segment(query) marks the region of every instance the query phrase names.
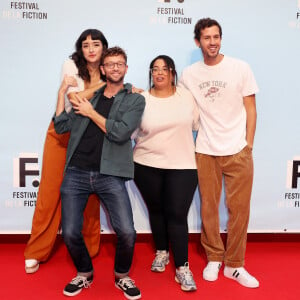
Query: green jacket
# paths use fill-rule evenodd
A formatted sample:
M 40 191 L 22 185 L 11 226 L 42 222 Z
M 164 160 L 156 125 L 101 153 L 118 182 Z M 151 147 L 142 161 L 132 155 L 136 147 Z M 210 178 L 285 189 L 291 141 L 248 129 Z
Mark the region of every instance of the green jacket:
M 106 128 L 107 132 L 104 138 L 101 160 L 100 169 L 101 174 L 123 177 L 127 179 L 132 179 L 134 175 L 133 153 L 131 139 L 131 135 L 135 129 L 139 126 L 145 105 L 145 100 L 143 96 L 137 93 L 132 93 L 132 86 L 129 84 L 125 84 L 123 89 L 119 91 L 115 98 L 108 117 L 106 121 Z M 76 115 L 72 109 L 70 113 L 63 112 L 59 115 L 53 118 L 55 130 L 59 134 L 71 131 L 67 151 L 65 171 L 90 121 L 90 119 L 81 115 Z M 100 97 L 104 92 L 105 86 L 95 92 L 94 96 L 90 101 L 94 108 L 95 108 Z

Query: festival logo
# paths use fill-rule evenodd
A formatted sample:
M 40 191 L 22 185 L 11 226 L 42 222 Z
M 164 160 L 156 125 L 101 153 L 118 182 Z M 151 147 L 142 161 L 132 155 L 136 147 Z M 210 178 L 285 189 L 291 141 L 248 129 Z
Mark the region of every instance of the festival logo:
M 47 20 L 48 18 L 48 13 L 44 11 L 41 11 L 40 8 L 39 2 L 13 2 L 7 1 L 6 9 L 2 11 L 2 19 L 11 20 Z
M 186 15 L 185 11 L 184 0 L 157 0 L 157 3 L 159 3 L 159 5 L 155 7 L 155 12 L 150 17 L 150 22 L 151 24 L 178 25 L 191 25 L 192 23 L 192 18 Z
M 289 21 L 288 26 L 291 28 L 296 29 L 300 29 L 300 0 L 297 0 L 297 10 L 295 14 L 296 18 L 293 20 Z
M 300 187 L 300 184 L 298 179 L 300 179 L 300 157 L 295 157 L 295 158 L 287 163 L 287 182 L 286 186 L 287 188 L 296 189 L 298 188 L 298 182 L 299 184 Z
M 27 177 L 33 178 L 31 177 L 34 176 L 39 176 L 38 155 L 37 153 L 21 153 L 18 158 L 14 158 L 13 163 L 13 186 L 18 188 L 19 187 L 24 187 L 28 186 Z M 39 182 L 35 177 L 32 181 L 31 183 L 34 188 L 35 186 L 35 188 L 39 186 Z
M 6 206 L 11 208 L 16 207 L 32 207 L 36 205 L 37 191 L 39 184 L 39 174 L 40 176 L 38 161 L 38 153 L 21 153 L 19 156 L 13 159 L 13 185 L 14 189 L 12 193 L 12 199 L 6 201 Z
M 284 207 L 293 208 L 300 208 L 300 192 L 295 191 L 300 188 L 300 156 L 298 156 L 287 162 L 287 171 L 286 184 L 286 188 L 289 190 L 284 193 L 283 200 L 278 202 L 278 206 L 282 208 Z

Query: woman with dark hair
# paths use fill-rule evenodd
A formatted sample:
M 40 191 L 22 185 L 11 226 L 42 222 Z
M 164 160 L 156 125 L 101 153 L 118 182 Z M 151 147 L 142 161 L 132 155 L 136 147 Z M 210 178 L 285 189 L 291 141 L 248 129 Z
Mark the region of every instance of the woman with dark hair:
M 47 132 L 44 146 L 43 159 L 41 178 L 34 216 L 33 215 L 31 235 L 24 252 L 25 260 L 25 269 L 26 273 L 33 273 L 38 270 L 40 262 L 45 262 L 49 257 L 54 245 L 61 220 L 61 210 L 60 187 L 62 182 L 65 163 L 67 146 L 69 138 L 69 134 L 58 135 L 55 131 L 53 121 L 51 121 Z M 58 92 L 58 98 L 65 98 L 66 111 L 70 111 L 72 106 L 70 101 L 76 101 L 76 94 L 83 98 L 91 99 L 95 91 L 99 89 L 104 83 L 101 78 L 100 67 L 100 61 L 103 50 L 107 49 L 108 45 L 107 41 L 103 33 L 95 29 L 88 29 L 83 32 L 78 39 L 75 46 L 76 50 L 64 64 L 62 70 L 62 82 Z M 82 233 L 89 252 L 91 257 L 95 256 L 98 252 L 100 239 L 100 208 L 98 199 L 95 195 L 91 195 L 85 211 L 83 229 Z
M 176 86 L 177 80 L 177 74 L 173 60 L 169 56 L 160 55 L 151 62 L 149 73 L 149 90 L 143 93 L 146 100 L 146 105 L 140 127 L 136 134 L 134 151 L 135 173 L 134 180 L 148 208 L 150 223 L 156 249 L 156 255 L 151 267 L 153 272 L 163 272 L 169 261 L 169 242 L 173 253 L 176 269 L 175 280 L 181 284 L 181 290 L 190 291 L 196 290 L 196 285 L 189 267 L 188 258 L 188 229 L 187 216 L 197 185 L 197 175 L 195 157 L 195 148 L 192 130 L 198 129 L 199 113 L 193 97 L 190 92 L 183 88 Z

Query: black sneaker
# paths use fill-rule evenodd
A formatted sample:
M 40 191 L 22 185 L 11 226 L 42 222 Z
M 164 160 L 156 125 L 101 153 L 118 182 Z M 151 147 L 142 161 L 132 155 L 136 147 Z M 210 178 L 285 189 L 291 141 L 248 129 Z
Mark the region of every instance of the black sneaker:
M 118 279 L 115 279 L 115 285 L 116 287 L 124 292 L 124 296 L 128 299 L 132 299 L 132 300 L 141 298 L 141 293 L 139 289 L 135 286 L 134 282 L 130 277 L 126 276 L 126 277 Z
M 63 293 L 64 295 L 69 296 L 75 296 L 81 292 L 82 288 L 89 288 L 93 280 L 93 275 L 92 275 L 89 277 L 88 278 L 84 276 L 77 275 L 75 278 L 73 278 L 71 282 L 64 288 Z

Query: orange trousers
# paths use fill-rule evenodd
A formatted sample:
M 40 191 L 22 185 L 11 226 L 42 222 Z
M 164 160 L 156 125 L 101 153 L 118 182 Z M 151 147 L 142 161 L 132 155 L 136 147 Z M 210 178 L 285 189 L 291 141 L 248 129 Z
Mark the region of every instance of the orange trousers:
M 60 188 L 63 178 L 63 173 L 65 165 L 67 145 L 69 138 L 69 133 L 58 135 L 55 131 L 53 121 L 49 125 L 46 137 L 44 148 L 41 178 L 36 205 L 33 217 L 32 224 L 31 235 L 24 252 L 25 259 L 35 259 L 41 262 L 46 261 L 49 257 L 53 248 L 61 221 L 61 209 Z M 84 214 L 84 220 L 82 233 L 88 250 L 91 257 L 93 257 L 99 252 L 100 234 L 100 203 L 97 195 L 90 195 Z

